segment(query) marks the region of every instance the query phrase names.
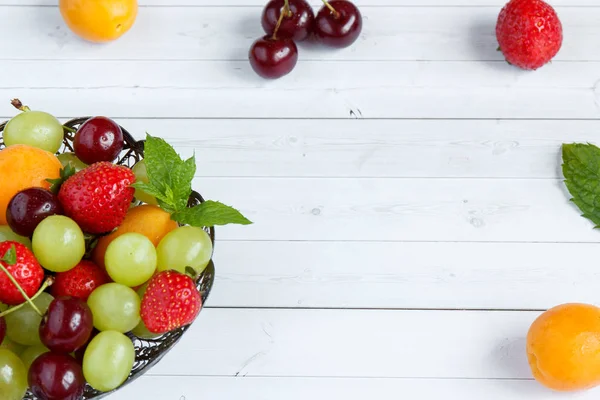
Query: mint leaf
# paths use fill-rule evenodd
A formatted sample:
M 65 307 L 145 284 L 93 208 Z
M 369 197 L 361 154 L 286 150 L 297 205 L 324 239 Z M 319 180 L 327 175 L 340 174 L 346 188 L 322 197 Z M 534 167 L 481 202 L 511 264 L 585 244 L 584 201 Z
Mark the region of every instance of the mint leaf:
M 160 207 L 172 214 L 171 218 L 179 223 L 198 227 L 233 224 L 251 224 L 251 222 L 235 209 L 218 202 L 208 201 L 191 209 L 187 207 L 189 198 L 192 192 L 192 181 L 196 172 L 196 166 L 195 155 L 184 161 L 166 141 L 147 134 L 145 145 L 145 160 L 148 183 L 136 182 L 133 187 L 155 197 L 158 201 Z
M 195 156 L 192 157 L 178 165 L 171 174 L 174 203 L 177 211 L 184 210 L 187 206 L 188 200 L 191 194 L 192 190 L 191 184 L 196 171 L 196 165 Z
M 172 146 L 162 139 L 147 134 L 147 137 L 144 146 L 144 156 L 148 179 L 161 193 L 166 194 L 168 189 L 173 187 L 171 175 L 178 167 L 183 162 Z M 171 205 L 175 205 L 173 202 Z
M 2 258 L 0 260 L 4 262 L 8 265 L 12 265 L 16 264 L 17 261 L 16 256 L 16 249 L 14 245 L 12 245 L 6 252 Z
M 200 227 L 210 227 L 220 225 L 235 224 L 248 225 L 252 223 L 237 210 L 231 207 L 215 201 L 207 201 L 192 208 L 186 208 L 173 214 L 172 219 L 182 224 Z
M 590 220 L 594 223 L 596 228 L 600 228 L 600 148 L 590 144 L 563 144 L 562 149 L 563 164 L 562 167 L 566 186 L 573 198 L 571 199 L 583 213 L 582 216 Z
M 164 193 L 157 188 L 154 184 L 141 182 L 137 182 L 131 185 L 133 188 L 138 189 L 149 195 L 153 196 L 157 198 L 157 200 L 161 200 L 164 202 L 168 202 L 171 200 L 166 197 Z

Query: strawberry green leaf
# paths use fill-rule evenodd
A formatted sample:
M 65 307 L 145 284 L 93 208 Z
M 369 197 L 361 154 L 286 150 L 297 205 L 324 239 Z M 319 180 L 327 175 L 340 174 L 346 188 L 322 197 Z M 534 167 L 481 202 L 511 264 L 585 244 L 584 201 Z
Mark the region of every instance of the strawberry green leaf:
M 2 258 L 0 260 L 4 262 L 8 265 L 12 265 L 16 264 L 17 261 L 16 256 L 16 249 L 14 245 L 12 245 L 6 252 Z
M 200 227 L 210 227 L 220 225 L 235 224 L 248 225 L 253 223 L 245 217 L 237 210 L 231 207 L 216 201 L 207 201 L 192 208 L 186 208 L 173 214 L 172 219 L 182 224 Z
M 600 148 L 590 144 L 563 144 L 562 148 L 563 166 L 563 174 L 565 178 L 565 183 L 572 197 L 571 201 L 573 201 L 582 212 L 582 216 L 590 220 L 594 223 L 596 228 L 600 228 Z
M 46 179 L 47 182 L 51 184 L 50 189 L 54 194 L 58 194 L 63 183 L 77 172 L 75 168 L 72 163 L 68 163 L 65 167 L 60 170 L 60 177 L 56 179 Z

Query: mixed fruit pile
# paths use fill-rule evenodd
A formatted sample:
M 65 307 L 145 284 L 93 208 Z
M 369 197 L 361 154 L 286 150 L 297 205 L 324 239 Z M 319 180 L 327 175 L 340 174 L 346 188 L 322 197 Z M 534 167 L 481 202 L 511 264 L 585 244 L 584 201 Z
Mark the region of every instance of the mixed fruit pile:
M 172 147 L 162 139 L 148 135 L 144 145 L 144 158 L 132 168 L 115 163 L 124 150 L 123 131 L 119 125 L 105 117 L 91 117 L 75 131 L 63 125 L 50 114 L 30 110 L 18 101 L 12 101 L 22 112 L 7 123 L 3 135 L 4 147 L 0 152 L 0 319 L 0 393 L 2 400 L 21 400 L 28 389 L 40 400 L 74 400 L 82 398 L 86 383 L 102 393 L 120 387 L 130 374 L 136 358 L 133 342 L 126 333 L 142 339 L 151 339 L 193 323 L 203 305 L 196 281 L 212 259 L 213 247 L 211 238 L 204 228 L 218 225 L 251 223 L 239 211 L 216 201 L 208 201 L 190 207 L 191 185 L 196 169 L 195 157 L 183 161 Z M 72 138 L 73 150 L 56 156 L 63 146 L 65 134 Z

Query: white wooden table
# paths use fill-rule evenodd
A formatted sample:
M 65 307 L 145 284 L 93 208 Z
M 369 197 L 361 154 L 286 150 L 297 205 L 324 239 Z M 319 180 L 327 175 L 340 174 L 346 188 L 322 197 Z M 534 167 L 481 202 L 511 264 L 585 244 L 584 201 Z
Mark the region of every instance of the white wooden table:
M 525 357 L 524 342 L 529 325 L 542 310 L 567 301 L 598 302 L 600 236 L 569 202 L 560 174 L 560 145 L 564 142 L 597 140 L 600 130 L 600 0 L 553 0 L 565 28 L 565 45 L 554 62 L 536 72 L 523 72 L 507 65 L 497 51 L 493 25 L 504 0 L 359 0 L 366 26 L 356 46 L 336 53 L 302 46 L 298 68 L 285 79 L 269 83 L 253 75 L 246 58 L 250 43 L 262 33 L 259 22 L 262 0 L 142 0 L 138 20 L 132 32 L 111 45 L 90 45 L 75 38 L 63 24 L 54 0 L 0 0 L 0 115 L 4 119 L 14 114 L 7 100 L 17 96 L 30 105 L 65 118 L 92 114 L 112 116 L 141 139 L 146 131 L 170 140 L 184 156 L 196 152 L 199 166 L 195 187 L 205 195 L 239 207 L 256 225 L 218 229 L 215 261 L 219 273 L 209 303 L 180 345 L 145 377 L 111 398 L 173 400 L 437 399 L 476 400 L 541 400 L 559 398 L 532 380 Z M 561 398 L 598 399 L 597 391 Z

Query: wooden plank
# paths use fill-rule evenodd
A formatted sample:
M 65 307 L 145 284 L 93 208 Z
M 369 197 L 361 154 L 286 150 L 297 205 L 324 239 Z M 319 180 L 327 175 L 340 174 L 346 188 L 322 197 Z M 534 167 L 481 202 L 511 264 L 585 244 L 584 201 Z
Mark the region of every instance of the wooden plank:
M 152 398 L 168 400 L 203 400 L 207 398 L 215 400 L 227 400 L 243 398 L 247 400 L 280 400 L 331 399 L 362 400 L 366 399 L 389 400 L 397 400 L 399 396 L 423 400 L 507 400 L 539 400 L 564 399 L 565 395 L 549 391 L 536 382 L 529 380 L 466 380 L 420 379 L 342 378 L 329 379 L 315 378 L 266 378 L 200 377 L 196 376 L 170 377 L 149 376 L 143 378 L 113 395 L 114 400 L 127 400 L 135 398 Z M 577 394 L 577 400 L 596 400 L 598 395 L 597 389 Z
M 68 31 L 56 7 L 41 7 L 33 12 L 31 7 L 7 6 L 2 8 L 3 22 L 0 26 L 0 37 L 10 37 L 18 31 L 20 40 L 5 40 L 0 43 L 0 58 L 5 59 L 179 59 L 206 60 L 246 60 L 250 43 L 264 34 L 259 22 L 260 8 L 253 7 L 142 7 L 134 29 L 118 41 L 100 47 L 81 40 Z M 499 11 L 498 7 L 376 7 L 363 6 L 362 10 L 365 21 L 362 36 L 352 48 L 340 51 L 302 46 L 301 60 L 467 60 L 502 60 L 502 54 L 498 52 L 494 29 Z M 598 49 L 600 7 L 558 7 L 558 11 L 568 37 L 556 60 L 600 60 Z
M 136 62 L 116 61 L 87 62 L 83 61 L 38 62 L 13 61 L 4 63 L 3 73 L 0 77 L 0 98 L 19 97 L 31 104 L 60 116 L 85 115 L 90 113 L 105 114 L 114 117 L 139 117 L 252 118 L 445 118 L 564 118 L 597 119 L 600 114 L 600 87 L 597 73 L 600 62 L 555 63 L 533 74 L 525 73 L 502 62 L 494 63 L 494 71 L 488 63 L 462 62 L 382 62 L 376 63 L 323 61 L 301 62 L 293 75 L 279 81 L 266 81 L 255 75 L 246 61 L 177 62 L 155 61 Z M 14 111 L 7 100 L 0 103 L 0 115 L 13 115 Z
M 464 243 L 284 242 L 257 242 L 217 241 L 215 260 L 217 269 L 216 286 L 209 302 L 210 307 L 386 308 L 515 309 L 545 309 L 559 303 L 575 301 L 594 303 L 597 299 L 597 266 L 589 261 L 594 259 L 599 249 L 599 244 Z
M 189 157 L 195 152 L 198 166 L 197 177 L 362 177 L 429 178 L 433 177 L 472 178 L 561 178 L 559 153 L 562 142 L 596 142 L 600 131 L 600 120 L 590 121 L 438 120 L 258 120 L 118 119 L 136 138 L 143 138 L 146 131 L 168 139 L 182 156 Z
M 259 377 L 322 377 L 459 378 L 527 379 L 531 378 L 525 352 L 525 338 L 530 325 L 539 313 L 535 312 L 400 311 L 330 310 L 206 309 L 179 344 L 149 373 L 153 375 L 187 375 Z
M 198 178 L 193 185 L 208 198 L 217 199 L 240 208 L 255 224 L 251 226 L 232 226 L 220 229 L 218 237 L 222 240 L 281 240 L 392 241 L 545 242 L 598 242 L 598 233 L 589 221 L 579 216 L 560 180 L 398 179 L 326 179 Z

